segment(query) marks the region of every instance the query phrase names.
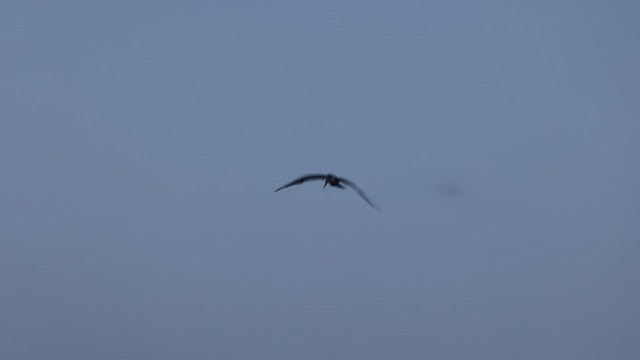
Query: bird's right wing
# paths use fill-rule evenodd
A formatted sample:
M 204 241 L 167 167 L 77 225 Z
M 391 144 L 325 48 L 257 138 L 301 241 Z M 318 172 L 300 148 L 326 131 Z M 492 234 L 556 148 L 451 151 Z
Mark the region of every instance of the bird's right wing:
M 318 180 L 323 180 L 327 177 L 323 174 L 308 174 L 303 176 L 302 176 L 282 186 L 274 191 L 275 192 L 294 185 L 298 185 L 303 183 L 307 181 Z
M 341 181 L 350 187 L 354 190 L 370 205 L 375 209 L 379 211 L 381 211 L 381 210 L 366 194 L 361 188 L 351 181 L 347 179 L 343 178 L 340 178 L 340 182 Z

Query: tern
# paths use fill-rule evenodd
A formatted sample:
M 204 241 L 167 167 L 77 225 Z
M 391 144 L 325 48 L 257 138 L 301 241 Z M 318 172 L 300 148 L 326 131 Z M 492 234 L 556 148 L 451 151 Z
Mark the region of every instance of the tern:
M 299 185 L 303 183 L 308 181 L 319 180 L 324 180 L 325 182 L 323 189 L 328 185 L 342 189 L 346 189 L 344 185 L 348 186 L 358 193 L 364 200 L 376 210 L 381 211 L 379 207 L 371 200 L 369 198 L 363 190 L 350 180 L 328 173 L 330 174 L 308 174 L 300 177 L 282 186 L 273 192 L 277 192 L 288 187 L 295 185 Z

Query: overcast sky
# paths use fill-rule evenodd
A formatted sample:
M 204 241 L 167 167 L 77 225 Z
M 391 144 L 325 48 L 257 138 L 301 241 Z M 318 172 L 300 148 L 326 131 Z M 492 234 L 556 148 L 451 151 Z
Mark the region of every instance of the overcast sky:
M 234 1 L 6 1 L 0 5 L 0 359 L 509 359 L 640 359 L 640 317 L 640 2 L 634 1 Z M 317 181 L 274 193 L 275 188 L 308 172 L 331 172 L 355 181 L 383 210 L 377 213 L 353 191 L 327 188 Z

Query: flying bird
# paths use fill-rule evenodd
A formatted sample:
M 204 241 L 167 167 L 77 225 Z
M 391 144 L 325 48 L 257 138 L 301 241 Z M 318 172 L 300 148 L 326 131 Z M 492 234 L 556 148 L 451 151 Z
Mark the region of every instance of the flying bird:
M 307 174 L 296 179 L 282 186 L 274 191 L 275 192 L 279 191 L 288 187 L 295 185 L 299 185 L 303 183 L 308 181 L 319 180 L 324 180 L 325 182 L 323 189 L 328 185 L 342 189 L 346 189 L 344 185 L 348 186 L 358 193 L 364 200 L 376 210 L 380 211 L 380 208 L 371 200 L 368 197 L 363 190 L 354 183 L 348 179 L 339 177 L 333 174 Z

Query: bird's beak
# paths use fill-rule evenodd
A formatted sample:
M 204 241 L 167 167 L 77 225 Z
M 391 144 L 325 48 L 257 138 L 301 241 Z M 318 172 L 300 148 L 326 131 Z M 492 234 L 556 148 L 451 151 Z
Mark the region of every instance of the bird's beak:
M 329 181 L 325 180 L 325 185 L 324 183 L 323 190 L 325 188 L 328 182 Z

